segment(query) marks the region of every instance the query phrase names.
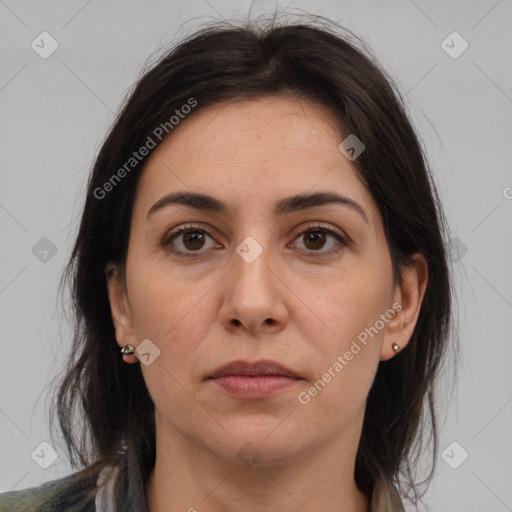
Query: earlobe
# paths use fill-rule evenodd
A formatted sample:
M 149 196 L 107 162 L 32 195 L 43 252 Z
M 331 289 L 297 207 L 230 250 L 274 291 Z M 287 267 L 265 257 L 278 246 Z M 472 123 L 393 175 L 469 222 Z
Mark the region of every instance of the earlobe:
M 380 360 L 385 361 L 390 359 L 403 350 L 407 345 L 412 335 L 417 322 L 428 282 L 428 265 L 424 257 L 421 253 L 417 253 L 412 256 L 410 264 L 403 269 L 401 286 L 397 285 L 394 298 L 396 303 L 400 305 L 397 313 L 393 319 L 388 323 L 382 347 Z
M 108 293 L 113 323 L 114 325 L 117 344 L 122 348 L 128 345 L 134 345 L 135 337 L 131 309 L 128 301 L 124 273 L 116 264 L 108 264 L 105 269 Z M 126 362 L 136 362 L 138 358 L 134 355 L 127 354 L 122 356 Z

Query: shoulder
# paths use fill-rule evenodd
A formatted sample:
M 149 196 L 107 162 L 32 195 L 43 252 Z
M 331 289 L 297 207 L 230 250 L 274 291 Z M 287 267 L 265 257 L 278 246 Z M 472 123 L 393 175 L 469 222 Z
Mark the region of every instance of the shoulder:
M 0 512 L 55 512 L 59 511 L 80 512 L 95 512 L 96 483 L 100 469 L 93 466 L 64 477 L 47 482 L 39 486 L 0 494 Z

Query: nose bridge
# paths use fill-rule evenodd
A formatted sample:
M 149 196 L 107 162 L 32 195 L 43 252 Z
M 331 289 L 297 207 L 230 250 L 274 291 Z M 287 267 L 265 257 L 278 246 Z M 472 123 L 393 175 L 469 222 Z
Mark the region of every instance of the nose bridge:
M 266 323 L 271 319 L 280 323 L 284 320 L 284 310 L 279 305 L 279 293 L 276 277 L 269 267 L 272 267 L 276 256 L 272 254 L 270 235 L 261 230 L 252 230 L 252 235 L 246 236 L 238 244 L 232 254 L 230 263 L 232 266 L 229 279 L 225 282 L 223 311 L 226 319 L 229 323 L 236 319 L 247 328 L 251 330 L 256 329 Z
M 232 261 L 236 275 L 236 280 L 256 286 L 267 282 L 267 276 L 265 274 L 269 272 L 268 266 L 269 262 L 272 258 L 270 247 L 269 235 L 265 235 L 261 232 L 252 236 L 247 236 L 237 245 Z
M 234 280 L 231 284 L 238 292 L 242 292 L 245 285 L 264 294 L 271 292 L 274 277 L 269 267 L 274 268 L 277 264 L 277 256 L 274 252 L 275 241 L 273 235 L 275 231 L 275 220 L 260 199 L 253 196 L 243 202 L 237 210 L 235 225 L 236 240 L 230 263 L 233 267 L 232 269 Z
M 270 253 L 272 242 L 272 232 L 273 220 L 262 205 L 261 200 L 254 202 L 255 198 L 248 197 L 237 213 L 237 219 L 235 229 L 238 239 L 236 243 L 233 263 L 239 268 L 250 274 L 262 270 L 273 256 Z M 238 261 L 238 258 L 243 261 Z

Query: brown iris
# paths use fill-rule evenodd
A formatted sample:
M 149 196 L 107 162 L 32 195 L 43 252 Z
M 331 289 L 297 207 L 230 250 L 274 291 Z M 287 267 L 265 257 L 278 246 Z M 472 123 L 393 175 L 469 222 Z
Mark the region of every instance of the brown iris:
M 203 233 L 196 231 L 185 233 L 182 235 L 183 239 L 183 244 L 187 249 L 192 250 L 197 250 L 201 248 L 205 241 L 205 237 Z
M 325 238 L 326 234 L 322 232 L 318 231 L 312 231 L 310 232 L 305 234 L 304 237 L 305 244 L 308 249 L 313 250 L 322 248 L 325 243 Z M 306 240 L 309 240 L 313 242 L 314 246 L 312 248 L 311 246 L 307 244 Z

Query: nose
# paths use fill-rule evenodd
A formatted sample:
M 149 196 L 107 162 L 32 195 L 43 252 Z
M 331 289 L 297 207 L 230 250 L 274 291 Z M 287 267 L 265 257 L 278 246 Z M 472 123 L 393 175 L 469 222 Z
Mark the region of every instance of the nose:
M 279 273 L 277 260 L 268 247 L 258 243 L 255 239 L 250 237 L 238 246 L 237 251 L 233 251 L 230 264 L 232 269 L 221 282 L 223 303 L 220 312 L 221 320 L 227 330 L 234 332 L 244 330 L 254 336 L 260 334 L 274 334 L 280 331 L 285 327 L 288 317 L 288 310 L 285 303 L 287 289 Z

